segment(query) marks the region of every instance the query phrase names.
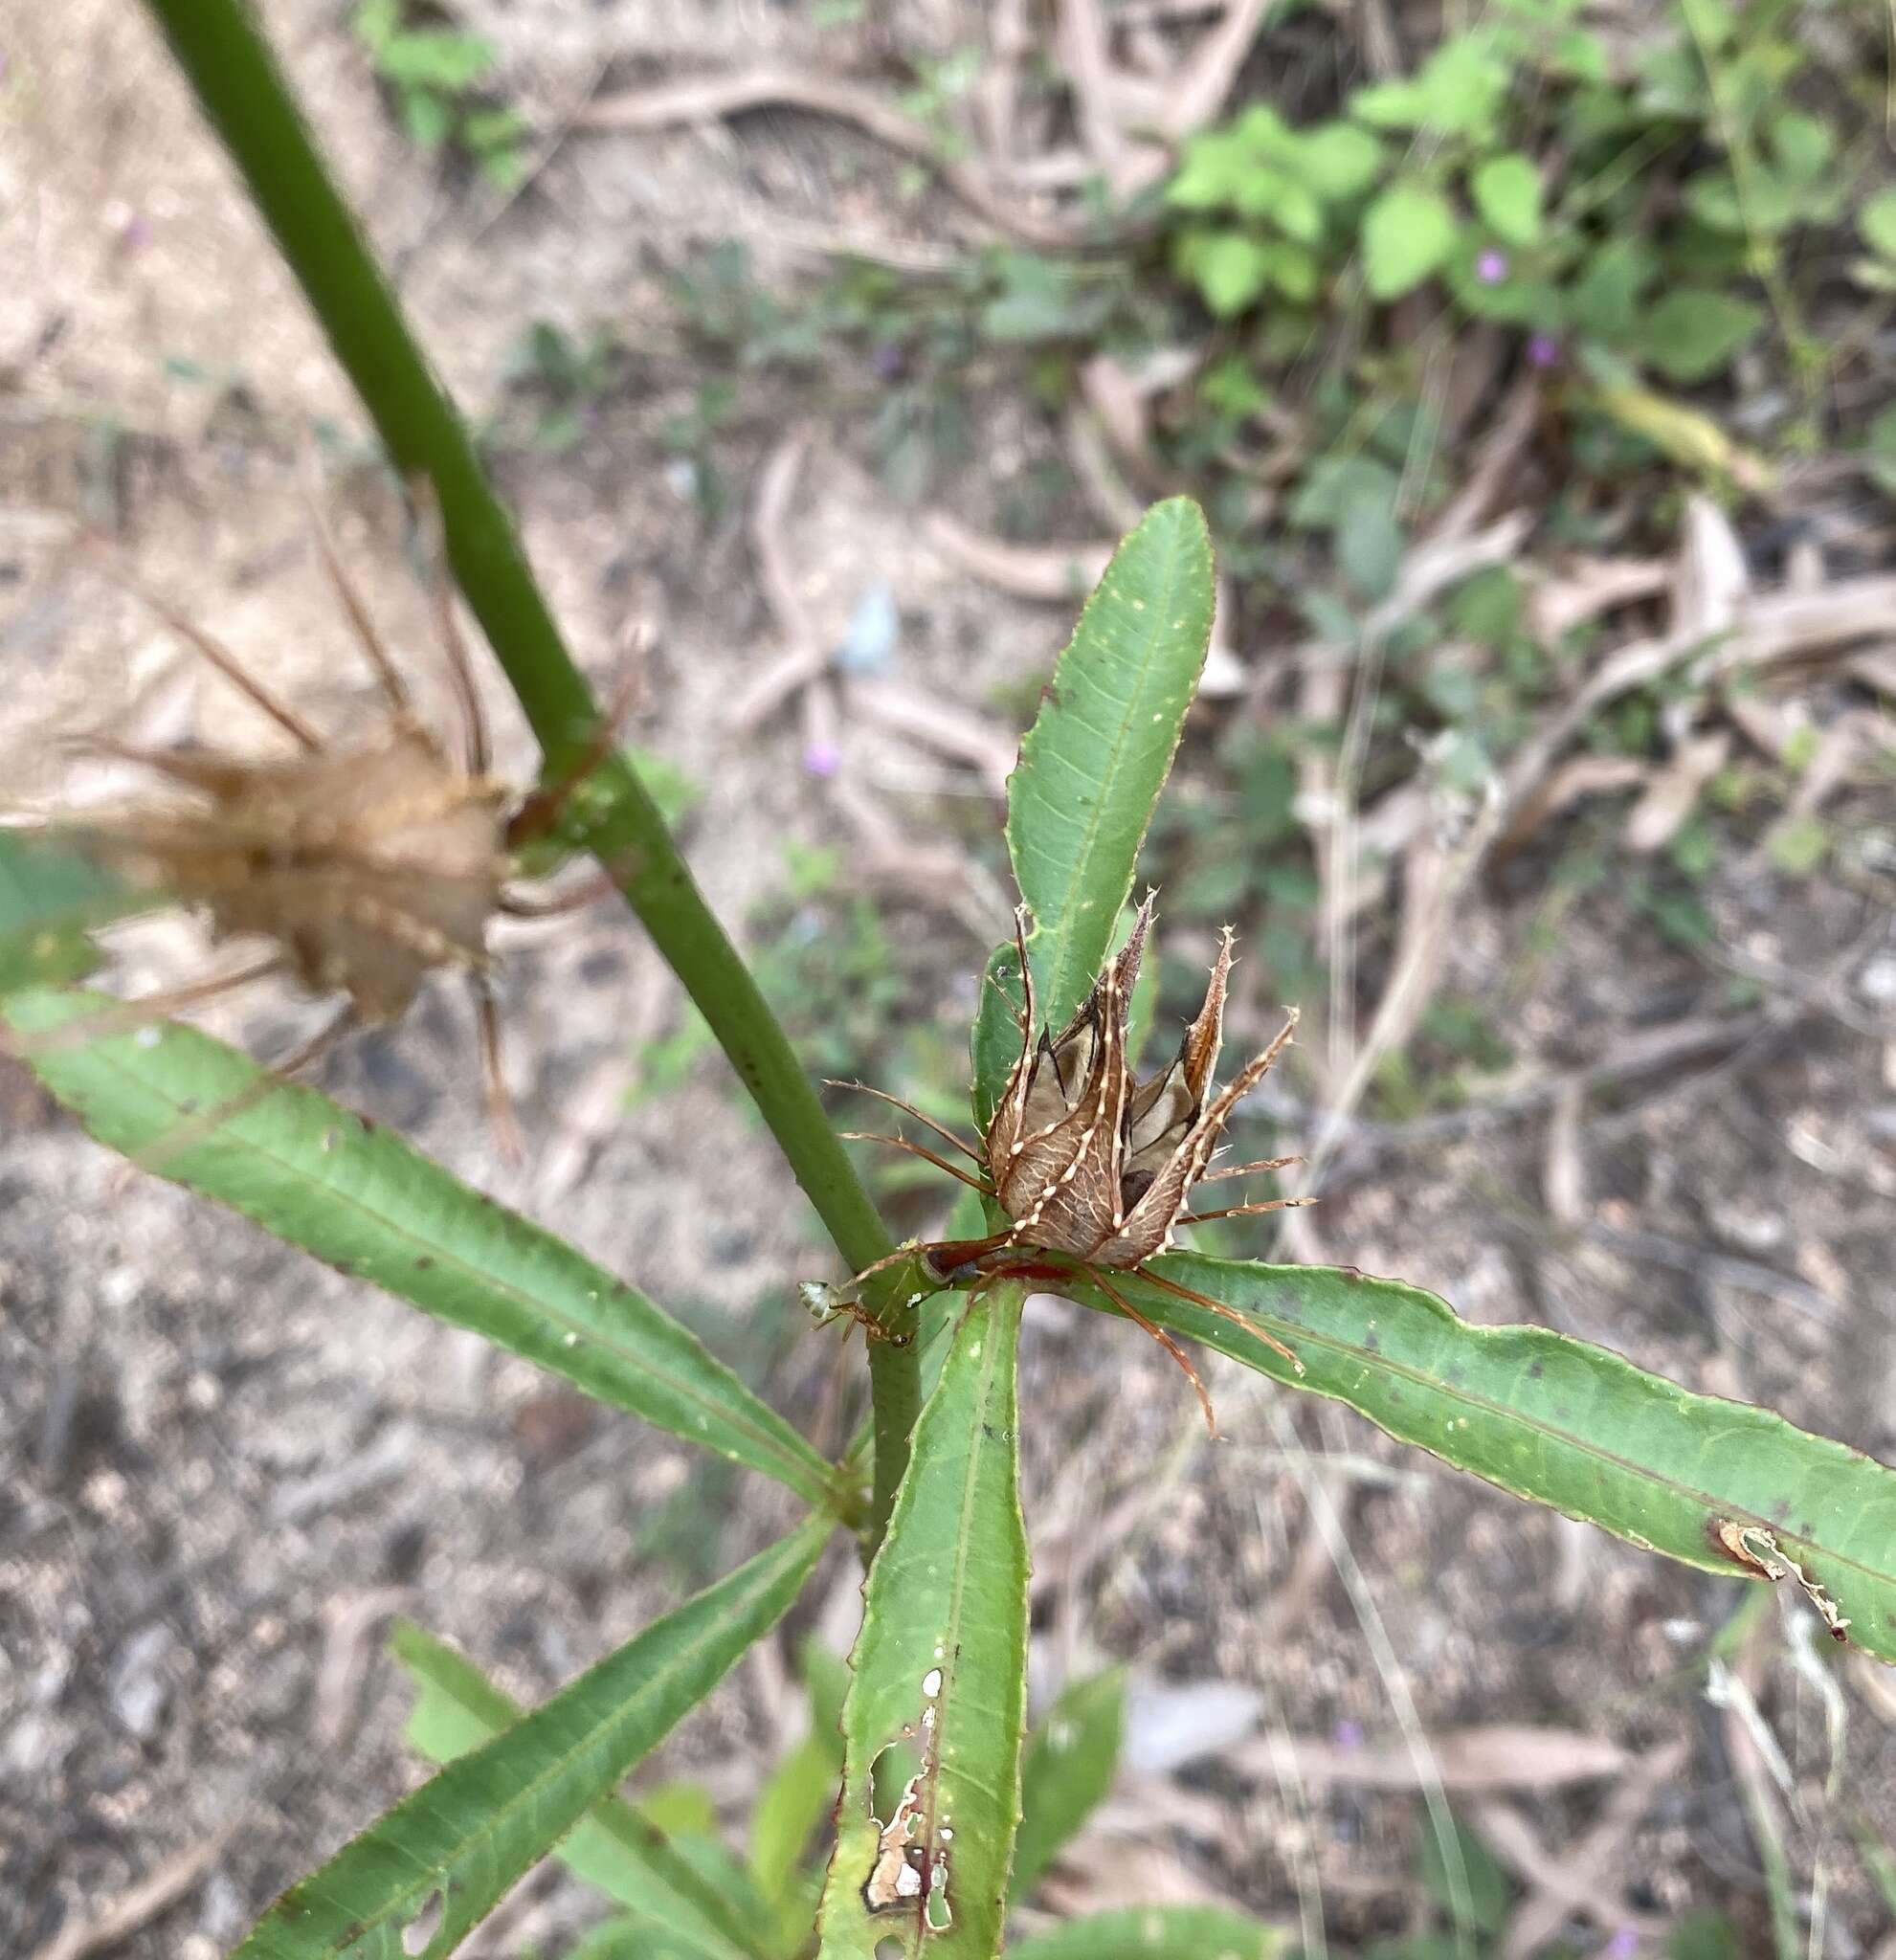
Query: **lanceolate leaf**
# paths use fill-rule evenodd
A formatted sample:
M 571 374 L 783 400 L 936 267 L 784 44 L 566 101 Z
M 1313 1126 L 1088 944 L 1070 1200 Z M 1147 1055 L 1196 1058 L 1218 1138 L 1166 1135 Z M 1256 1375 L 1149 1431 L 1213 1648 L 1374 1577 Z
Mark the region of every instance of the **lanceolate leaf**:
M 158 1024 L 138 1035 L 28 1052 L 32 1067 L 100 1142 L 147 1161 L 164 1175 L 229 1206 L 313 1255 L 566 1377 L 588 1393 L 777 1479 L 814 1503 L 832 1501 L 831 1470 L 798 1434 L 654 1303 L 545 1231 L 475 1192 L 403 1141 L 309 1090 L 274 1084 L 246 1108 L 237 1100 L 257 1091 L 262 1072 L 245 1056 L 190 1029 Z M 109 1005 L 101 996 L 35 991 L 7 998 L 0 1012 L 21 1036 L 43 1035 Z M 163 1141 L 180 1126 L 190 1141 L 175 1148 Z
M 1109 1911 L 1067 1922 L 1009 1948 L 1009 1960 L 1271 1960 L 1284 1949 L 1282 1936 L 1273 1928 L 1219 1907 L 1168 1905 Z
M 1021 1302 L 1020 1287 L 1002 1283 L 967 1309 L 937 1388 L 925 1407 L 887 1536 L 872 1567 L 844 1713 L 845 1769 L 837 1835 L 822 1903 L 822 1960 L 987 1960 L 999 1949 L 1008 1871 L 1018 1810 L 1020 1735 L 1024 1715 L 1027 1552 L 1017 1496 L 1015 1358 Z
M 1349 1404 L 1393 1434 L 1507 1490 L 1699 1568 L 1729 1576 L 1803 1578 L 1848 1621 L 1847 1637 L 1882 1659 L 1896 1659 L 1896 1471 L 1840 1443 L 1801 1432 L 1768 1410 L 1693 1392 L 1640 1370 L 1614 1352 L 1538 1326 L 1470 1326 L 1432 1293 L 1345 1269 L 1274 1266 L 1180 1255 L 1160 1262 L 1158 1270 L 1249 1315 L 1295 1349 L 1307 1371 L 1297 1384 Z M 1294 1380 L 1283 1359 L 1231 1322 L 1129 1278 L 1125 1286 L 1150 1318 L 1281 1380 Z
M 1115 1669 L 1068 1685 L 1030 1739 L 1022 1772 L 1022 1820 L 1016 1839 L 1012 1888 L 1015 1904 L 1026 1902 L 1036 1882 L 1112 1786 L 1124 1730 L 1125 1689 L 1123 1673 Z
M 771 1949 L 760 1933 L 766 1920 L 760 1899 L 747 1914 L 734 1892 L 746 1879 L 720 1844 L 712 1847 L 729 1868 L 706 1875 L 684 1850 L 620 1797 L 609 1796 L 596 1805 L 557 1846 L 555 1856 L 577 1875 L 630 1910 L 651 1943 L 662 1940 L 692 1960 L 772 1960 Z M 406 1732 L 409 1744 L 436 1764 L 448 1763 L 491 1741 L 522 1719 L 522 1708 L 462 1656 L 412 1622 L 400 1622 L 392 1633 L 390 1648 L 415 1680 L 419 1693 Z
M 235 1960 L 442 1960 L 532 1864 L 611 1791 L 723 1677 L 742 1653 L 787 1611 L 814 1569 L 832 1522 L 819 1516 L 645 1631 L 498 1738 L 449 1765 L 279 1901 L 238 1950 Z
M 1212 549 L 1204 517 L 1196 504 L 1181 497 L 1155 505 L 1114 553 L 1057 666 L 1050 693 L 1021 746 L 1020 761 L 1009 783 L 1008 840 L 1017 884 L 1042 933 L 1030 947 L 1043 1012 L 1057 1025 L 1068 1017 L 1090 988 L 1131 886 L 1136 857 L 1171 762 L 1207 653 L 1214 608 Z

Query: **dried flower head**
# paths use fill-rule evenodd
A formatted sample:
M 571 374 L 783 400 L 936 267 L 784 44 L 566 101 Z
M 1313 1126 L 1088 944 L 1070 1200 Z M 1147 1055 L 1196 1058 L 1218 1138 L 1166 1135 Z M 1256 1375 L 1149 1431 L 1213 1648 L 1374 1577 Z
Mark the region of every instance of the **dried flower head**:
M 89 746 L 154 771 L 179 795 L 88 816 L 61 834 L 156 899 L 201 911 L 214 938 L 264 941 L 268 949 L 248 967 L 126 1006 L 145 1018 L 279 973 L 314 995 L 341 996 L 335 1015 L 308 1044 L 275 1066 L 276 1077 L 305 1066 L 349 1030 L 398 1019 L 432 972 L 459 970 L 474 991 L 490 1110 L 504 1145 L 519 1150 L 501 1070 L 489 928 L 496 914 L 541 918 L 598 895 L 591 884 L 570 897 L 543 901 L 511 890 L 523 846 L 547 831 L 591 761 L 559 786 L 524 796 L 489 771 L 490 737 L 444 575 L 435 579 L 435 612 L 465 728 L 461 760 L 424 722 L 319 521 L 322 553 L 385 702 L 382 724 L 356 741 L 330 742 L 263 685 L 236 656 L 163 599 L 141 590 L 145 602 L 292 739 L 293 754 L 244 761 L 201 748 L 154 751 L 101 738 Z
M 984 1138 L 986 1167 L 996 1197 L 1013 1223 L 1013 1240 L 1113 1269 L 1132 1269 L 1171 1246 L 1191 1189 L 1205 1173 L 1233 1106 L 1268 1070 L 1292 1036 L 1294 1013 L 1272 1044 L 1215 1098 L 1210 1098 L 1219 1051 L 1234 937 L 1225 929 L 1203 1003 L 1171 1062 L 1141 1083 L 1133 1078 L 1127 1057 L 1126 1021 L 1153 910 L 1149 895 L 1122 952 L 1105 967 L 1082 1008 L 1060 1036 L 1033 1032 L 1037 1018 L 1031 969 L 1021 946 L 1023 1046 Z
M 1177 1226 L 1302 1205 L 1307 1199 L 1283 1198 L 1199 1213 L 1185 1209 L 1197 1183 L 1279 1169 L 1297 1160 L 1282 1158 L 1216 1170 L 1209 1168 L 1233 1109 L 1270 1069 L 1291 1040 L 1298 1017 L 1293 1010 L 1276 1038 L 1219 1092 L 1214 1090 L 1234 943 L 1226 927 L 1201 1007 L 1171 1062 L 1142 1081 L 1134 1077 L 1128 1058 L 1126 1019 L 1154 909 L 1149 894 L 1122 951 L 1105 965 L 1078 1013 L 1058 1035 L 1039 1024 L 1022 914 L 1015 927 L 1022 983 L 1021 1047 L 978 1151 L 896 1099 L 869 1091 L 913 1115 L 970 1157 L 985 1175 L 973 1176 L 900 1136 L 875 1138 L 926 1158 L 995 1201 L 1010 1222 L 1003 1230 L 979 1240 L 937 1242 L 916 1248 L 944 1281 L 1086 1278 L 1166 1348 L 1193 1378 L 1215 1434 L 1211 1409 L 1194 1370 L 1171 1337 L 1139 1313 L 1105 1275 L 1131 1272 L 1159 1288 L 1238 1321 L 1302 1369 L 1293 1353 L 1229 1308 L 1149 1269 L 1146 1262 L 1172 1246 Z

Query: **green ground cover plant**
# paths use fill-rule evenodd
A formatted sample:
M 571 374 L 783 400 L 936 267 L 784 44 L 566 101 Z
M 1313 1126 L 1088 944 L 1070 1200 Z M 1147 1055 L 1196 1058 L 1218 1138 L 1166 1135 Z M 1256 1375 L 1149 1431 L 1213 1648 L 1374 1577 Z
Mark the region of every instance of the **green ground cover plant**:
M 323 1095 L 272 1080 L 238 1051 L 178 1024 L 88 1036 L 90 931 L 131 902 L 82 859 L 8 835 L 0 851 L 0 1013 L 42 1080 L 95 1137 L 287 1241 L 792 1494 L 803 1513 L 792 1529 L 524 1713 L 424 1630 L 402 1628 L 394 1646 L 419 1689 L 412 1739 L 440 1771 L 281 1898 L 237 1949 L 256 1960 L 441 1960 L 538 1860 L 557 1855 L 614 1905 L 581 1952 L 705 1960 L 970 1960 L 1003 1950 L 1010 1916 L 1110 1779 L 1122 1718 L 1115 1677 L 1079 1682 L 1037 1731 L 1025 1720 L 1029 1535 L 1020 1508 L 1016 1348 L 1026 1279 L 940 1272 L 887 1232 L 791 1039 L 699 893 L 636 760 L 621 753 L 593 770 L 564 818 L 567 845 L 594 855 L 690 997 L 806 1194 L 859 1290 L 829 1295 L 862 1324 L 874 1415 L 855 1450 L 830 1461 L 658 1301 Z M 1703 1570 L 1801 1590 L 1837 1640 L 1896 1661 L 1896 1472 L 1760 1408 L 1694 1393 L 1594 1345 L 1536 1326 L 1473 1326 L 1436 1296 L 1389 1278 L 1179 1251 L 1113 1281 L 1139 1316 L 1283 1384 L 1334 1399 L 1469 1475 Z M 178 56 L 363 398 L 393 466 L 438 505 L 449 563 L 560 783 L 601 724 L 469 441 L 349 219 L 241 0 L 150 0 Z M 1196 501 L 1159 501 L 1122 543 L 1061 657 L 1011 783 L 1007 853 L 1033 924 L 1025 948 L 1043 1023 L 1057 1030 L 1082 1006 L 1114 946 L 1207 656 L 1214 606 L 1213 535 Z M 1453 43 L 1454 58 L 1357 106 L 1344 136 L 1250 126 L 1219 133 L 1362 197 L 1367 284 L 1385 299 L 1449 266 L 1475 223 L 1520 252 L 1540 241 L 1550 205 L 1504 137 L 1505 50 Z M 810 1656 L 811 1734 L 762 1793 L 743 1860 L 715 1838 L 688 1792 L 632 1806 L 617 1786 L 790 1610 L 838 1535 L 852 1538 L 866 1567 L 864 1621 L 846 1672 Z M 1173 1906 L 1038 1931 L 1007 1949 L 1030 1959 L 1276 1951 L 1272 1929 L 1225 1914 Z M 1019 1045 L 1006 981 L 1019 982 L 1014 940 L 1001 940 L 970 1035 L 970 1115 L 991 1116 Z M 1498 1927 L 1506 1902 L 1477 1842 L 1451 1838 L 1435 1851 L 1455 1951 Z M 1807 151 L 1773 123 L 1729 193 L 1756 207 L 1759 182 L 1808 197 Z M 1380 130 L 1457 121 L 1434 177 L 1384 179 Z M 1252 241 L 1284 288 L 1283 246 L 1316 249 L 1329 220 L 1316 202 Z M 1557 10 L 1513 9 L 1535 57 L 1588 67 Z M 1107 1339 L 1140 1338 L 1083 1270 L 1069 1287 Z M 1266 830 L 1277 778 L 1269 756 L 1252 759 Z M 1391 262 L 1396 233 L 1434 253 L 1427 268 Z M 1715 170 L 1700 193 L 1706 227 L 1726 209 Z M 1205 246 L 1180 250 L 1202 284 Z M 971 1198 L 955 1230 L 981 1233 Z M 1477 1046 L 1451 1019 L 1438 1038 Z

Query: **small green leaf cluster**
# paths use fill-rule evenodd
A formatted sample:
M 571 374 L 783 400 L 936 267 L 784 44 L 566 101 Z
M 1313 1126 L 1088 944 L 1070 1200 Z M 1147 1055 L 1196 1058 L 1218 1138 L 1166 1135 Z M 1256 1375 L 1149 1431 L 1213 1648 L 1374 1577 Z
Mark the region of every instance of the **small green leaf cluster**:
M 1578 0 L 1502 0 L 1474 25 L 1449 34 L 1410 76 L 1356 87 L 1328 118 L 1297 127 L 1261 103 L 1192 139 L 1166 191 L 1174 218 L 1171 263 L 1218 319 L 1261 318 L 1264 359 L 1291 349 L 1356 289 L 1378 307 L 1427 288 L 1455 314 L 1527 334 L 1531 360 L 1570 359 L 1691 387 L 1719 376 L 1766 325 L 1759 291 L 1785 270 L 1803 234 L 1838 224 L 1847 211 L 1853 171 L 1828 122 L 1790 94 L 1809 57 L 1776 7 L 1731 10 L 1721 0 L 1683 0 L 1628 58 L 1587 22 Z M 1886 192 L 1863 209 L 1866 284 L 1896 269 L 1896 206 Z
M 507 406 L 486 433 L 488 441 L 507 434 L 511 408 L 524 407 L 527 412 L 526 446 L 547 455 L 562 455 L 582 443 L 604 404 L 620 381 L 627 354 L 622 343 L 611 330 L 598 324 L 582 334 L 569 333 L 552 321 L 535 321 L 507 352 L 501 376 L 508 397 Z
M 415 147 L 430 154 L 453 149 L 473 163 L 497 189 L 510 189 L 524 168 L 528 124 L 518 109 L 495 100 L 490 86 L 499 56 L 491 42 L 477 33 L 424 19 L 413 0 L 359 0 L 350 23 L 383 84 L 393 94 L 402 129 Z

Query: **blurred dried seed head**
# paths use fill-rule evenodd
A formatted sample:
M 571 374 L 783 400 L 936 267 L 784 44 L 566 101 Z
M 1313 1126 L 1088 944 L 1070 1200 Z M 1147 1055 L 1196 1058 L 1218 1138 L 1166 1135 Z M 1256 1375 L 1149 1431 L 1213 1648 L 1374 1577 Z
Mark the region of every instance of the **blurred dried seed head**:
M 490 739 L 444 574 L 435 578 L 435 615 L 463 725 L 460 759 L 416 714 L 410 692 L 318 520 L 322 552 L 387 712 L 369 735 L 341 743 L 325 738 L 262 685 L 240 659 L 162 598 L 133 585 L 146 604 L 292 739 L 293 754 L 245 761 L 200 747 L 150 750 L 101 738 L 87 746 L 152 770 L 170 792 L 59 826 L 59 835 L 160 903 L 178 903 L 203 914 L 214 938 L 266 942 L 268 956 L 234 973 L 133 1005 L 157 1014 L 275 972 L 340 1004 L 334 1021 L 282 1071 L 304 1065 L 351 1028 L 390 1023 L 407 1012 L 423 981 L 437 970 L 459 971 L 473 990 L 491 1111 L 504 1145 L 519 1149 L 501 1071 L 489 926 L 497 914 L 546 918 L 597 896 L 597 885 L 546 901 L 512 890 L 522 848 L 551 831 L 571 792 L 611 747 L 608 729 L 579 770 L 561 784 L 524 795 L 489 772 Z

